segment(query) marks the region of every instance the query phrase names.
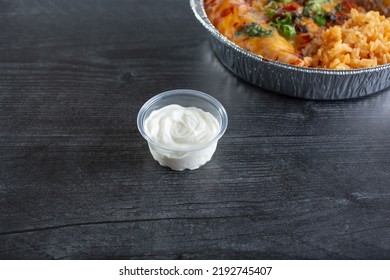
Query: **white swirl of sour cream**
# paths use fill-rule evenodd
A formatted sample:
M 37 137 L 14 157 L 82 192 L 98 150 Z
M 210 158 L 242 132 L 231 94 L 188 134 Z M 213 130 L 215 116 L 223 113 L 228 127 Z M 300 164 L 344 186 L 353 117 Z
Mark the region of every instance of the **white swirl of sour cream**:
M 183 107 L 177 104 L 173 104 L 154 111 L 148 116 L 144 122 L 145 131 L 149 138 L 158 145 L 149 144 L 150 149 L 155 160 L 159 161 L 161 165 L 167 166 L 175 170 L 191 169 L 195 169 L 210 160 L 216 148 L 217 143 L 211 143 L 220 131 L 220 125 L 217 119 L 211 114 L 195 107 Z
M 152 140 L 168 148 L 177 149 L 192 149 L 210 142 L 218 133 L 220 129 L 219 123 L 217 119 L 209 113 L 195 107 L 183 107 L 179 105 L 173 104 L 154 111 L 150 115 L 145 121 L 145 131 Z

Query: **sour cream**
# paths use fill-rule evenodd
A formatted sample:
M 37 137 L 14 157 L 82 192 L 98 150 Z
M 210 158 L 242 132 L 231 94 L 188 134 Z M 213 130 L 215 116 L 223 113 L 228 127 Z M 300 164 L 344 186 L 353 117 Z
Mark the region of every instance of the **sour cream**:
M 220 125 L 217 119 L 211 114 L 195 107 L 183 107 L 176 104 L 172 104 L 151 112 L 144 122 L 145 132 L 153 142 L 149 142 L 149 147 L 154 159 L 158 161 L 161 165 L 169 167 L 174 170 L 196 169 L 203 165 L 210 160 L 216 149 L 217 145 L 217 141 L 213 141 L 220 131 Z

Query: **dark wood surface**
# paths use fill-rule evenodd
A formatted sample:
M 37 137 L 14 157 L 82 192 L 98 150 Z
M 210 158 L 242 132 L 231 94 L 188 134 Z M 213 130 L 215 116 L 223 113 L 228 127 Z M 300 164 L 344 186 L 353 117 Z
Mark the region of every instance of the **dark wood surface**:
M 193 15 L 187 0 L 115 0 L 1 0 L 0 8 L 0 259 L 13 259 L 390 259 L 390 90 L 357 100 L 318 102 L 291 98 L 261 90 L 238 79 L 222 66 L 211 50 L 206 32 Z M 217 98 L 225 107 L 229 116 L 229 126 L 211 162 L 196 171 L 175 172 L 159 166 L 151 157 L 146 142 L 137 131 L 136 116 L 143 103 L 160 92 L 176 88 L 189 88 L 203 91 Z

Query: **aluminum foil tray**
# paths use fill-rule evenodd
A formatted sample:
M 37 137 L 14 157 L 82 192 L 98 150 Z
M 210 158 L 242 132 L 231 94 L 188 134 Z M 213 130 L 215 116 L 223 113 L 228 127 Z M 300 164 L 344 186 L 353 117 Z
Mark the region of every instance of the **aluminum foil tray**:
M 196 17 L 201 23 L 210 33 L 211 45 L 218 58 L 229 70 L 239 77 L 266 90 L 296 97 L 317 100 L 330 100 L 347 99 L 361 97 L 377 92 L 390 87 L 390 64 L 369 68 L 350 70 L 332 70 L 294 66 L 269 60 L 260 56 L 249 52 L 238 46 L 219 33 L 209 20 L 204 8 L 203 0 L 190 0 L 191 7 Z

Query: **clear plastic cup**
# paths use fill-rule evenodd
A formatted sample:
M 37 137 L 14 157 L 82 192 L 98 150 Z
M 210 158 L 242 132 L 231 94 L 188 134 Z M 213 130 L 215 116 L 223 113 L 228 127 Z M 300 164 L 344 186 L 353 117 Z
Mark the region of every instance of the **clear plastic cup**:
M 223 135 L 227 129 L 228 119 L 226 111 L 220 102 L 213 97 L 209 95 L 199 91 L 187 89 L 178 89 L 164 92 L 155 96 L 146 102 L 141 108 L 137 117 L 137 126 L 142 136 L 147 140 L 150 151 L 153 157 L 160 165 L 168 167 L 174 170 L 180 171 L 186 169 L 194 170 L 203 165 L 211 159 L 216 149 L 218 141 Z M 209 113 L 216 118 L 219 124 L 219 131 L 214 138 L 207 142 L 195 147 L 187 148 L 178 147 L 174 149 L 170 147 L 155 141 L 149 137 L 144 127 L 145 121 L 153 111 L 160 109 L 170 104 L 176 104 L 185 107 L 195 107 Z

